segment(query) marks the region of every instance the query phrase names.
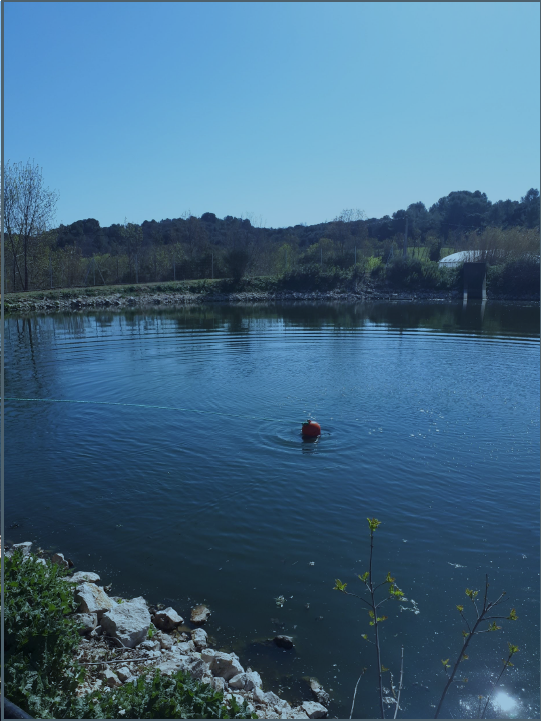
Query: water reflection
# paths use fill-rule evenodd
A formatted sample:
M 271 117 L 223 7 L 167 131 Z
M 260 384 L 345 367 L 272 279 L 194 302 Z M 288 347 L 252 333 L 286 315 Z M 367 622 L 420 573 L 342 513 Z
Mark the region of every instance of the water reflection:
M 50 324 L 53 317 L 55 326 L 76 335 L 83 335 L 94 328 L 94 322 L 104 329 L 113 324 L 115 318 L 123 318 L 128 327 L 137 328 L 160 325 L 162 321 L 174 321 L 181 330 L 227 331 L 233 335 L 246 334 L 260 329 L 257 321 L 279 321 L 287 328 L 317 330 L 329 327 L 336 331 L 374 325 L 382 325 L 394 330 L 424 328 L 452 332 L 466 329 L 497 335 L 513 331 L 514 335 L 539 335 L 539 303 L 511 303 L 492 301 L 470 300 L 467 304 L 405 303 L 393 303 L 385 301 L 370 303 L 288 303 L 235 305 L 219 304 L 138 310 L 123 309 L 118 311 L 88 310 L 75 313 L 31 314 L 35 328 Z M 17 323 L 21 317 L 6 313 L 6 323 Z
M 320 440 L 320 437 L 310 437 L 301 435 L 302 443 L 301 449 L 302 453 L 313 453 L 317 451 L 317 446 Z

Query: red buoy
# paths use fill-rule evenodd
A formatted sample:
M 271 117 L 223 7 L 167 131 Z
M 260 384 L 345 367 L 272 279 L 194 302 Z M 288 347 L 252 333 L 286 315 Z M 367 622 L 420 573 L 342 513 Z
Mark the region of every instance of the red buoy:
M 309 419 L 308 418 L 307 422 L 302 425 L 302 435 L 309 437 L 316 437 L 321 435 L 321 428 L 319 424 Z

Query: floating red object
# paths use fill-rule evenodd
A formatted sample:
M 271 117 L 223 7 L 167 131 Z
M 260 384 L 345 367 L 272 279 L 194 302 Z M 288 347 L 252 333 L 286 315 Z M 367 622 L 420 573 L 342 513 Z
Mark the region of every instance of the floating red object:
M 309 419 L 307 422 L 302 425 L 302 436 L 315 437 L 321 435 L 321 428 L 319 424 Z

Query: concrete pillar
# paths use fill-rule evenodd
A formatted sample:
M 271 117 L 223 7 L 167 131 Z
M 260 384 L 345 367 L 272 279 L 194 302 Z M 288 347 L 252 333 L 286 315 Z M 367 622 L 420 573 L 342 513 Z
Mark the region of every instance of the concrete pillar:
M 486 300 L 486 270 L 487 266 L 486 262 L 465 262 L 463 268 L 463 297 L 466 302 L 468 298 Z

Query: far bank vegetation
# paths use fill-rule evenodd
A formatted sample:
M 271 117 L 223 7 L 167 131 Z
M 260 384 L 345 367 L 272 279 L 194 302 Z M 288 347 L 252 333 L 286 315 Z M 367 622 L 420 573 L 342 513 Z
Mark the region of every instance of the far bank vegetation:
M 5 287 L 7 294 L 35 290 L 227 278 L 236 285 L 244 278 L 281 279 L 283 287 L 301 290 L 368 280 L 410 289 L 449 289 L 457 285 L 457 272 L 446 272 L 437 265 L 440 259 L 459 250 L 481 250 L 489 265 L 488 282 L 496 292 L 539 293 L 539 191 L 531 188 L 520 201 L 489 201 L 483 192 L 454 191 L 427 209 L 421 201 L 383 218 L 367 218 L 361 210 L 345 210 L 332 220 L 310 226 L 301 224 L 286 228 L 266 228 L 252 216 L 219 218 L 209 211 L 197 217 L 188 212 L 177 218 L 145 221 L 141 225 L 127 221 L 103 228 L 93 217 L 53 228 L 52 220 L 58 195 L 44 187 L 40 168 L 30 163 L 7 164 L 5 170 Z

